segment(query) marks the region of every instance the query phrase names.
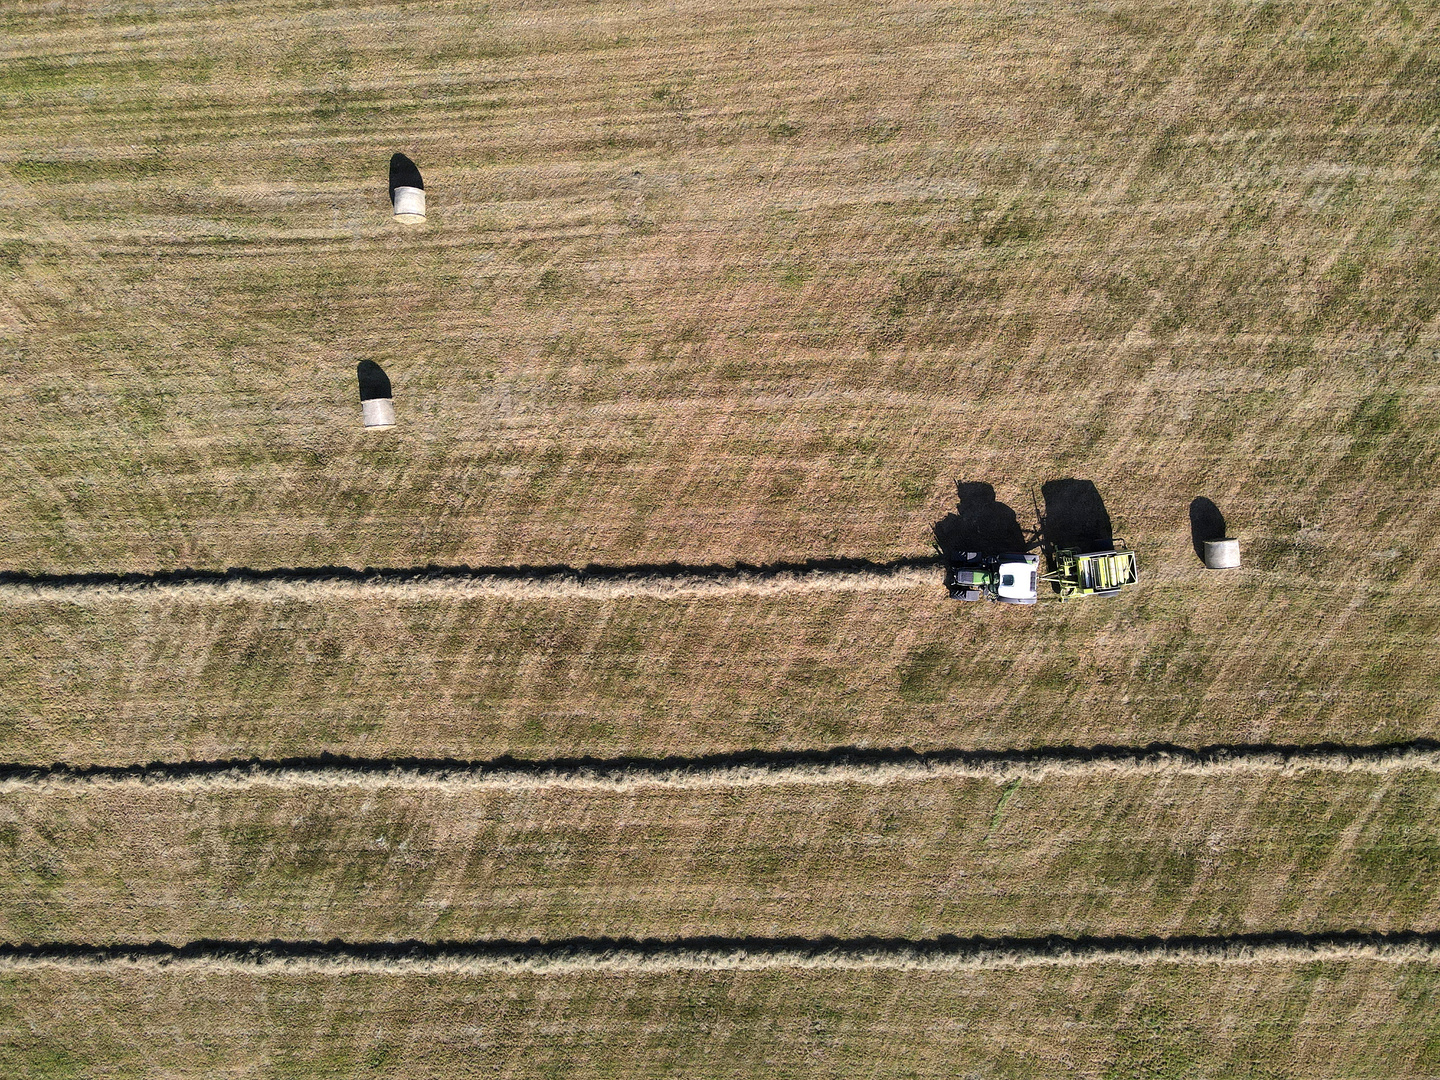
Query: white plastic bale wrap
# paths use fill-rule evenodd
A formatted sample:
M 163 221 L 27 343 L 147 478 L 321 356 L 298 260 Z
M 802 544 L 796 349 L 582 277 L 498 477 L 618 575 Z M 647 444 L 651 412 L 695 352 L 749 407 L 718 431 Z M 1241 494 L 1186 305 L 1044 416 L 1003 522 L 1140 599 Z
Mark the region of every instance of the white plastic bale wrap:
M 425 189 L 408 186 L 397 186 L 393 193 L 393 210 L 394 218 L 401 223 L 416 224 L 424 222 L 426 217 Z
M 363 423 L 366 428 L 388 428 L 395 426 L 395 417 L 393 399 L 387 398 L 377 398 L 363 401 L 362 406 Z
M 1231 538 L 1204 541 L 1203 561 L 1207 568 L 1215 569 L 1236 568 L 1240 566 L 1240 551 L 1238 539 Z

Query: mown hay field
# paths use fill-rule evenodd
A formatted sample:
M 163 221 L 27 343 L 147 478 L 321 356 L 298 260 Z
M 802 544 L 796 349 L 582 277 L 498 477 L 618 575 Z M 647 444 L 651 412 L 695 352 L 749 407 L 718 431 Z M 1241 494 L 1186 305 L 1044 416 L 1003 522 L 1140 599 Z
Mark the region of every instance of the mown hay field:
M 1051 972 L 1032 970 L 965 974 L 764 972 L 647 976 L 385 976 L 174 974 L 141 973 L 5 983 L 11 1013 L 34 1019 L 35 1075 L 104 1075 L 92 1065 L 99 1057 L 118 1075 L 432 1076 L 457 1075 L 654 1077 L 682 1075 L 837 1075 L 867 1067 L 879 1075 L 978 1075 L 1251 1076 L 1386 1076 L 1388 1064 L 1424 1061 L 1433 1035 L 1434 969 L 1391 970 L 1387 965 L 1313 963 L 1194 969 L 1186 965 Z
M 1223 777 L 1097 775 L 1016 782 L 938 780 L 880 785 L 837 784 L 606 793 L 517 788 L 501 791 L 316 788 L 264 784 L 238 791 L 136 789 L 0 794 L 12 859 L 0 881 L 0 918 L 24 939 L 113 945 L 136 941 L 247 940 L 471 940 L 836 937 L 930 938 L 959 931 L 985 937 L 1247 934 L 1300 925 L 1310 932 L 1407 930 L 1440 922 L 1434 821 L 1440 809 L 1440 783 L 1433 772 L 1402 770 L 1386 775 Z
M 1351 594 L 1251 571 L 1208 572 L 1196 563 L 1173 574 L 1151 571 L 1132 598 L 984 611 L 947 600 L 936 568 L 932 586 L 900 592 L 679 600 L 455 601 L 229 602 L 109 601 L 97 605 L 29 604 L 8 607 L 3 685 L 14 710 L 0 740 L 8 760 L 78 764 L 344 753 L 375 757 L 452 756 L 660 755 L 847 745 L 986 748 L 1040 745 L 1383 742 L 1434 734 L 1440 715 L 1435 689 L 1440 613 L 1412 591 L 1367 584 Z
M 0 9 L 0 521 L 0 763 L 76 766 L 279 758 L 627 758 L 864 748 L 1426 745 L 1440 729 L 1440 499 L 1440 18 L 1425 4 L 1266 3 L 884 4 L 17 2 Z M 769 939 L 1320 934 L 1336 931 L 1440 933 L 1435 773 L 1419 766 L 1374 773 L 1150 775 L 588 792 L 11 784 L 0 798 L 0 1064 L 13 1076 L 594 1075 L 1422 1075 L 1440 1073 L 1436 961 L 1347 958 L 1031 966 L 973 971 L 379 972 L 24 966 L 15 947 L 205 941 L 561 941 L 573 937 Z M 934 586 L 690 597 L 390 596 L 318 586 L 289 595 L 108 590 L 106 575 L 235 568 L 626 567 L 661 578 L 678 568 L 839 560 L 880 568 L 926 555 L 962 484 L 988 483 L 1028 531 L 1046 482 L 1093 480 L 1115 527 L 1140 553 L 1142 583 L 1117 599 L 1019 610 L 953 603 Z M 1243 568 L 1209 573 L 1193 551 L 1190 506 L 1211 498 L 1242 542 Z M 431 213 L 419 228 L 391 223 L 384 170 L 397 150 L 423 169 Z M 378 361 L 393 380 L 399 424 L 386 434 L 361 430 L 355 368 Z

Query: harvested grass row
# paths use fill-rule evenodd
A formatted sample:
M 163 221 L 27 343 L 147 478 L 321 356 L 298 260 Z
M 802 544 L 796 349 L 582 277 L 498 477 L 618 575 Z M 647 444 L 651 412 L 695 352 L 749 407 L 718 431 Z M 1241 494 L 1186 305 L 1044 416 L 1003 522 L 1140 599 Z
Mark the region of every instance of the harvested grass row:
M 1320 935 L 1285 934 L 1175 939 L 1046 939 L 817 942 L 754 939 L 645 942 L 606 941 L 441 943 L 267 942 L 204 942 L 177 947 L 121 945 L 99 948 L 76 944 L 57 947 L 0 947 L 0 972 L 136 970 L 151 973 L 202 974 L 271 973 L 350 975 L 383 974 L 402 976 L 520 974 L 564 975 L 598 973 L 648 975 L 682 972 L 831 971 L 982 972 L 1034 967 L 1193 965 L 1265 965 L 1288 963 L 1365 961 L 1395 964 L 1440 964 L 1440 934 L 1395 934 L 1333 933 Z
M 127 580 L 130 576 L 78 575 L 92 580 L 72 581 L 68 577 L 0 580 L 0 604 L 67 603 L 83 606 L 106 604 L 123 599 L 135 601 L 172 601 L 195 604 L 235 601 L 297 601 L 323 605 L 360 599 L 403 602 L 489 598 L 508 600 L 625 599 L 700 599 L 731 596 L 761 597 L 782 594 L 891 591 L 938 585 L 941 571 L 939 561 L 921 558 L 863 569 L 824 568 L 771 570 L 742 567 L 704 571 L 676 568 L 590 574 L 576 570 L 549 570 L 493 572 L 361 571 L 330 576 L 314 572 L 236 573 L 208 581 L 161 574 L 149 579 Z
M 1440 745 L 1430 739 L 1369 747 L 1212 746 L 1197 750 L 1176 746 L 1073 748 L 979 751 L 842 750 L 811 752 L 744 753 L 692 759 L 533 761 L 462 762 L 431 759 L 369 760 L 333 757 L 279 761 L 157 762 L 144 765 L 82 768 L 0 765 L 0 794 L 163 789 L 185 792 L 312 789 L 417 790 L 449 792 L 566 790 L 630 793 L 652 788 L 686 790 L 850 784 L 873 786 L 931 780 L 985 779 L 1000 783 L 1079 777 L 1304 775 L 1311 772 L 1385 774 L 1401 772 L 1440 772 Z

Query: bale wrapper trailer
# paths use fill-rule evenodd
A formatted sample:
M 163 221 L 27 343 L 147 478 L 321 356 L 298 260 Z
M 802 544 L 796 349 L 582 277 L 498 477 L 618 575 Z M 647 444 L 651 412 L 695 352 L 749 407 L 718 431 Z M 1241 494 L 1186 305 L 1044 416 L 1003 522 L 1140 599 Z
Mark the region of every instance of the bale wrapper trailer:
M 1040 580 L 1057 585 L 1060 600 L 1089 596 L 1116 596 L 1124 586 L 1136 583 L 1138 579 L 1138 566 L 1135 553 L 1117 540 L 1111 550 L 1082 553 L 1074 549 L 1059 549 L 1053 552 L 1051 561 L 1053 569 Z

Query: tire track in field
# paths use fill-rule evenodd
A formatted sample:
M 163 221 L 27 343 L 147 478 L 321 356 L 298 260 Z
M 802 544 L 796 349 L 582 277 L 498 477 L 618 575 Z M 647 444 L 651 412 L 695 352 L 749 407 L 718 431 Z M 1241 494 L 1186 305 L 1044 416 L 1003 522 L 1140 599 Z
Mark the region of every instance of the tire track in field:
M 754 971 L 766 969 L 964 971 L 1107 965 L 1146 966 L 1159 964 L 1238 965 L 1348 960 L 1412 964 L 1440 964 L 1440 932 L 1340 932 L 1312 934 L 1277 932 L 1217 936 L 992 938 L 944 936 L 929 939 L 704 937 L 663 940 L 576 938 L 550 942 L 528 941 L 431 942 L 197 941 L 176 946 L 162 943 L 98 946 L 78 943 L 0 944 L 0 971 L 63 970 L 97 973 L 136 968 L 148 972 L 384 974 L 546 974 L 595 973 L 640 974 L 694 971 Z
M 1369 746 L 1234 744 L 1189 748 L 1164 743 L 1138 747 L 1051 747 L 1005 750 L 933 750 L 846 748 L 809 751 L 748 751 L 692 757 L 528 760 L 505 757 L 484 761 L 424 758 L 359 758 L 331 755 L 305 758 L 159 762 L 126 766 L 0 765 L 0 793 L 55 792 L 147 787 L 191 791 L 278 788 L 465 791 L 567 789 L 624 793 L 645 788 L 702 789 L 834 784 L 882 785 L 940 779 L 978 779 L 1001 783 L 1072 776 L 1206 775 L 1216 776 L 1344 772 L 1385 773 L 1440 770 L 1440 742 L 1428 739 Z
M 494 597 L 520 600 L 645 598 L 676 599 L 728 595 L 902 590 L 922 586 L 940 588 L 941 559 L 929 556 L 878 562 L 861 559 L 836 558 L 754 565 L 643 564 L 632 566 L 435 567 L 363 569 L 344 567 L 284 568 L 265 570 L 234 568 L 224 571 L 183 570 L 134 574 L 112 573 L 39 574 L 0 571 L 0 605 L 63 601 L 81 605 L 122 599 L 206 602 L 236 599 L 291 599 L 314 600 L 368 598 L 408 599 Z

